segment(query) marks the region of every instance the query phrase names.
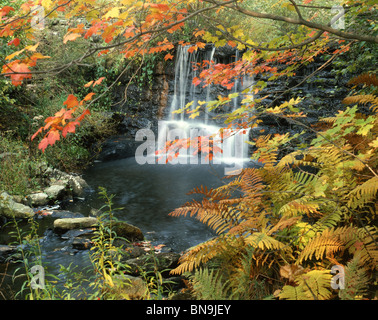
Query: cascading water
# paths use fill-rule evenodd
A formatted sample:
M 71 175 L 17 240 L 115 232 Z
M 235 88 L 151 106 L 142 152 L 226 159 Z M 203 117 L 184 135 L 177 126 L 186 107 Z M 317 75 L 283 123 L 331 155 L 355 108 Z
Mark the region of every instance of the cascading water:
M 215 99 L 212 95 L 212 88 L 210 84 L 205 88 L 195 87 L 192 80 L 200 72 L 193 67 L 201 62 L 207 59 L 209 69 L 214 62 L 215 46 L 205 52 L 188 52 L 189 46 L 180 46 L 177 50 L 175 66 L 174 91 L 169 110 L 169 114 L 165 120 L 159 122 L 158 139 L 158 149 L 163 149 L 167 141 L 177 139 L 196 138 L 200 136 L 213 136 L 213 145 L 219 145 L 223 150 L 223 154 L 214 155 L 213 163 L 217 164 L 224 163 L 240 163 L 248 160 L 248 146 L 245 142 L 248 138 L 248 128 L 245 133 L 240 131 L 230 135 L 225 139 L 219 136 L 218 132 L 222 127 L 211 119 L 209 113 L 205 109 L 203 118 L 193 119 L 189 119 L 185 112 L 177 113 L 174 112 L 183 109 L 190 101 L 192 110 L 198 106 L 198 101 L 204 101 L 208 102 Z M 198 164 L 198 159 L 192 156 L 190 152 L 187 154 L 187 150 L 181 150 L 179 159 L 172 160 L 174 163 L 189 164 Z M 235 79 L 234 92 L 241 91 L 250 86 L 253 80 L 248 77 Z M 240 99 L 234 98 L 232 102 L 232 111 L 236 110 L 240 105 Z M 239 53 L 236 49 L 235 58 L 235 62 L 239 60 Z M 201 156 L 201 163 L 210 163 L 205 158 Z M 165 163 L 164 159 L 160 162 Z

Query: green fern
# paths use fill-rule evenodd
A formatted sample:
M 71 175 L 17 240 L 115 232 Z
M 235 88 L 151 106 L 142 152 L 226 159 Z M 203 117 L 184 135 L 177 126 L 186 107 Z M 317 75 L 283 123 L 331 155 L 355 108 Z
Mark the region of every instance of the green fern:
M 332 293 L 330 292 L 331 275 L 328 270 L 314 270 L 300 275 L 296 277 L 295 281 L 298 286 L 285 285 L 279 295 L 279 299 L 300 300 L 324 300 L 329 299 Z
M 192 288 L 194 294 L 198 300 L 230 300 L 230 291 L 229 280 L 225 281 L 222 277 L 219 272 L 211 268 L 210 272 L 208 268 L 200 268 L 194 272 L 194 274 L 189 277 Z

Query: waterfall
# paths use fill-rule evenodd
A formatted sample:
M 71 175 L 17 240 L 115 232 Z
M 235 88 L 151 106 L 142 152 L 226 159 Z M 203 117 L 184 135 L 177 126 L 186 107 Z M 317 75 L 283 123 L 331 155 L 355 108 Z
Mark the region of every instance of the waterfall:
M 170 108 L 170 114 L 173 120 L 175 116 L 174 111 L 184 108 L 186 104 L 186 94 L 190 79 L 191 79 L 190 74 L 193 69 L 193 65 L 196 61 L 196 52 L 188 52 L 189 46 L 179 46 L 177 52 L 176 57 L 175 72 L 174 89 L 174 93 Z M 191 98 L 195 99 L 194 94 L 195 90 L 194 85 L 190 83 L 192 94 Z M 184 120 L 184 112 L 181 115 L 181 120 Z
M 209 55 L 207 60 L 209 61 L 209 68 L 211 67 L 213 62 L 215 51 L 215 47 L 212 47 L 212 49 Z M 210 101 L 211 88 L 211 84 L 209 84 L 206 88 L 206 101 Z M 205 111 L 205 123 L 209 123 L 208 122 L 209 115 L 206 109 Z
M 240 80 L 237 76 L 234 82 L 234 93 L 237 93 L 239 89 L 239 84 Z M 238 107 L 238 97 L 236 97 L 232 99 L 233 101 L 233 110 L 231 111 L 235 111 Z M 236 50 L 235 57 L 235 64 L 239 59 L 239 52 L 240 51 Z
M 210 84 L 204 89 L 193 86 L 192 78 L 198 75 L 198 71 L 193 68 L 194 64 L 200 63 L 204 60 L 209 60 L 209 68 L 214 61 L 215 51 L 215 46 L 205 52 L 188 52 L 189 46 L 179 46 L 177 50 L 175 65 L 175 72 L 173 88 L 173 95 L 170 103 L 169 114 L 164 121 L 159 121 L 158 136 L 158 149 L 161 150 L 165 145 L 166 141 L 177 139 L 195 138 L 212 135 L 211 143 L 223 149 L 223 153 L 215 154 L 211 162 L 215 164 L 228 163 L 234 163 L 236 167 L 241 168 L 242 163 L 248 159 L 248 146 L 245 142 L 248 138 L 248 132 L 245 134 L 238 132 L 226 138 L 220 136 L 219 131 L 222 127 L 215 123 L 209 116 L 207 111 L 203 117 L 195 119 L 191 119 L 183 112 L 179 114 L 172 113 L 185 107 L 187 103 L 193 101 L 191 108 L 196 108 L 199 100 L 212 101 L 211 92 L 212 88 Z M 193 150 L 182 149 L 178 158 L 171 159 L 170 163 L 174 164 L 178 163 L 183 164 L 205 164 L 209 163 L 209 159 L 202 154 L 193 156 Z M 242 90 L 245 86 L 239 78 L 235 84 L 234 93 L 238 90 Z M 239 105 L 239 99 L 234 99 L 232 107 L 235 111 Z M 166 163 L 164 156 L 159 163 L 163 164 Z M 225 170 L 225 174 L 232 174 L 232 170 Z M 237 50 L 235 59 L 239 59 L 239 53 Z M 225 134 L 229 133 L 227 130 L 223 130 Z

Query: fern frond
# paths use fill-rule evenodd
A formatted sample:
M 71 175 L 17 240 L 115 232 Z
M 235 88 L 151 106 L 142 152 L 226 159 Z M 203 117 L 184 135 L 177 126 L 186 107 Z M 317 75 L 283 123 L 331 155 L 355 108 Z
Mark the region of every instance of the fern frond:
M 362 207 L 368 203 L 374 201 L 376 201 L 376 197 L 378 189 L 378 176 L 375 176 L 361 184 L 356 187 L 351 191 L 350 192 L 348 196 L 349 200 L 347 204 L 349 207 L 353 209 L 358 207 Z
M 297 286 L 285 285 L 282 289 L 278 296 L 279 296 L 280 299 L 291 300 L 310 300 L 306 292 L 302 286 Z
M 256 230 L 257 228 L 261 226 L 261 224 L 260 219 L 256 217 L 251 217 L 253 218 L 249 218 L 236 225 L 227 232 L 230 234 L 242 234 L 245 232 L 257 231 Z
M 291 217 L 306 214 L 306 215 L 315 214 L 320 214 L 318 210 L 319 208 L 319 202 L 316 202 L 318 201 L 312 199 L 312 197 L 304 196 L 304 197 L 297 199 L 295 199 L 284 205 L 280 208 L 279 213 L 280 215 L 287 216 Z
M 195 295 L 198 300 L 229 300 L 229 281 L 224 281 L 221 276 L 219 272 L 212 269 L 210 272 L 208 268 L 200 268 L 200 269 L 195 271 L 195 272 L 190 278 L 191 284 Z
M 311 226 L 312 231 L 315 233 L 319 233 L 323 231 L 325 229 L 334 227 L 340 222 L 342 213 L 336 208 L 333 208 L 333 209 L 330 213 L 326 214 L 319 219 L 316 223 Z
M 331 294 L 330 287 L 331 275 L 328 270 L 314 270 L 300 275 L 295 278 L 295 282 L 298 286 L 285 285 L 281 291 L 279 295 L 279 299 L 298 300 L 325 300 L 330 298 Z
M 348 85 L 355 85 L 364 84 L 368 86 L 378 86 L 378 77 L 374 74 L 364 73 L 351 79 L 348 83 Z
M 241 174 L 240 186 L 242 191 L 244 192 L 247 199 L 250 198 L 260 198 L 259 190 L 260 192 L 264 187 L 263 181 L 259 173 L 258 169 L 252 168 L 246 168 L 248 169 L 243 170 Z
M 375 269 L 378 263 L 378 249 L 376 243 L 378 236 L 376 228 L 372 227 L 357 228 L 353 226 L 343 226 L 345 227 L 333 228 L 326 228 L 322 233 L 318 234 L 312 239 L 309 242 L 299 255 L 297 261 L 299 264 L 304 260 L 309 260 L 314 256 L 317 260 L 321 259 L 324 255 L 329 256 L 333 256 L 335 252 L 347 250 L 352 254 L 358 253 L 360 256 L 360 260 L 368 267 Z
M 374 112 L 378 111 L 378 97 L 374 95 L 356 95 L 354 96 L 346 97 L 342 102 L 345 104 L 362 104 L 364 105 L 369 103 L 371 104 L 370 109 Z
M 282 229 L 287 228 L 297 223 L 302 217 L 298 216 L 287 218 L 289 217 L 283 216 L 267 233 L 269 236 Z
M 244 241 L 248 244 L 255 248 L 259 248 L 262 250 L 278 250 L 286 248 L 288 251 L 290 247 L 286 247 L 285 244 L 268 235 L 267 233 L 257 232 L 255 232 L 250 235 L 246 237 L 245 237 Z
M 360 228 L 352 228 L 353 232 L 348 232 L 340 234 L 340 238 L 345 244 L 345 246 L 351 254 L 358 255 L 361 263 L 367 268 L 376 269 L 378 264 L 378 248 L 377 243 L 378 235 L 377 228 L 372 226 L 367 226 Z
M 355 255 L 352 260 L 348 262 L 344 269 L 345 271 L 344 285 L 345 285 L 344 289 L 339 291 L 339 296 L 341 300 L 354 300 L 358 297 L 362 298 L 367 292 L 369 284 L 370 278 L 367 273 L 360 259 L 360 255 Z
M 336 252 L 345 249 L 343 241 L 340 240 L 337 234 L 340 230 L 339 229 L 345 230 L 345 228 L 339 228 L 337 229 L 332 228 L 330 229 L 326 229 L 321 233 L 314 237 L 316 238 L 311 239 L 305 248 L 301 251 L 296 262 L 300 264 L 304 260 L 310 260 L 314 255 L 317 260 L 323 258 L 324 254 L 328 255 L 332 255 Z M 338 232 L 335 232 L 336 229 Z
M 329 270 L 313 270 L 305 274 L 300 275 L 298 278 L 298 284 L 303 287 L 306 294 L 310 299 L 323 300 L 330 298 L 331 294 L 330 288 L 331 276 Z
M 218 256 L 221 255 L 228 250 L 229 254 L 231 251 L 231 246 L 232 238 L 230 237 L 219 236 L 199 244 L 191 248 L 183 255 L 181 257 L 179 261 L 179 266 L 169 272 L 172 274 L 181 274 L 185 272 L 190 272 L 197 268 L 201 265 Z

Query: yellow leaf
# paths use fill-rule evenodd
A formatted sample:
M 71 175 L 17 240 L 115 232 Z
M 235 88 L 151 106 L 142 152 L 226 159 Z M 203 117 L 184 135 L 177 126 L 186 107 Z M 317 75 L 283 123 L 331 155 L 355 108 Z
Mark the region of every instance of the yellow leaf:
M 106 19 L 109 18 L 118 18 L 120 14 L 120 12 L 119 7 L 115 7 L 113 8 L 105 14 L 104 18 Z
M 370 143 L 369 142 L 369 146 L 373 147 L 374 148 L 378 148 L 378 138 L 375 139 L 375 140 Z
M 39 43 L 35 44 L 34 46 L 30 45 L 24 48 L 29 51 L 35 52 L 37 48 L 39 45 Z
M 47 59 L 52 57 L 49 56 L 45 56 L 40 53 L 34 53 L 31 57 L 31 59 Z
M 10 60 L 14 58 L 16 56 L 22 53 L 25 49 L 21 49 L 23 50 L 17 51 L 9 55 L 4 59 L 9 60 Z
M 52 4 L 53 6 L 52 0 L 42 0 L 42 4 L 41 2 L 42 6 L 46 9 L 48 9 L 52 8 Z
M 199 117 L 200 112 L 196 112 L 192 114 L 188 117 L 191 119 L 193 119 L 197 117 L 198 115 Z

